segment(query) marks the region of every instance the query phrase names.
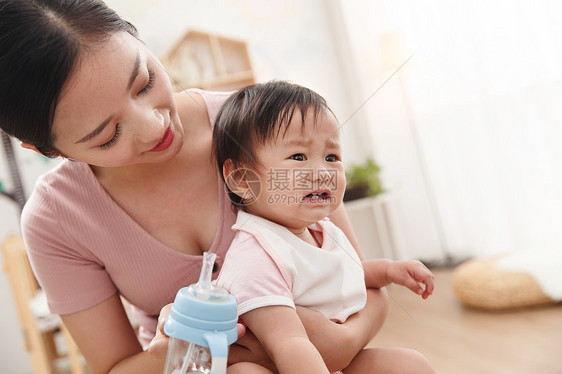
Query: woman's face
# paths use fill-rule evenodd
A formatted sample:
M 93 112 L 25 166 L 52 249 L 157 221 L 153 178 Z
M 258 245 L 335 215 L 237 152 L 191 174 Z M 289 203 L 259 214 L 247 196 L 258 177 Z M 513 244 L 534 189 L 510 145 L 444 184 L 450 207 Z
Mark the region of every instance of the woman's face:
M 99 167 L 120 167 L 138 164 L 161 162 L 169 159 L 177 154 L 183 145 L 183 129 L 178 115 L 169 80 L 165 71 L 143 43 L 126 32 L 114 33 L 108 41 L 103 44 L 84 49 L 63 89 L 55 111 L 53 126 L 55 148 L 65 156 Z

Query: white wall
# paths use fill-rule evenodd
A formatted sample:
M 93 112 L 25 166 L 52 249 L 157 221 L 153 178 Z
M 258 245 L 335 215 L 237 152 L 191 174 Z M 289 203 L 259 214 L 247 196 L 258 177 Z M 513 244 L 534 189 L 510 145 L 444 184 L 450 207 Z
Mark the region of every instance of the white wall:
M 158 56 L 164 56 L 172 42 L 179 38 L 189 29 L 211 32 L 247 42 L 257 80 L 286 79 L 310 87 L 325 97 L 332 109 L 341 121 L 348 119 L 357 107 L 346 90 L 349 84 L 342 66 L 346 58 L 339 55 L 340 48 L 339 39 L 344 30 L 333 22 L 333 8 L 340 2 L 336 0 L 273 0 L 269 1 L 253 0 L 224 1 L 146 0 L 135 1 L 134 8 L 128 0 L 110 0 L 106 2 L 138 27 L 141 37 Z M 343 131 L 346 156 L 350 160 L 363 159 L 363 145 L 358 146 L 354 135 L 344 125 Z
M 406 46 L 400 55 L 386 67 L 381 52 L 381 42 L 383 35 L 398 31 L 388 19 L 402 20 L 401 15 L 391 15 L 384 6 L 384 1 L 356 0 L 341 1 L 342 16 L 349 36 L 349 57 L 353 62 L 356 73 L 360 78 L 356 82 L 356 89 L 362 99 L 362 112 L 366 119 L 366 123 L 353 123 L 348 130 L 358 133 L 364 133 L 373 155 L 380 165 L 383 184 L 392 196 L 391 206 L 395 213 L 393 225 L 402 243 L 397 256 L 401 258 L 418 258 L 431 261 L 441 259 L 444 254 L 439 231 L 440 227 L 436 224 L 431 204 L 431 190 L 428 191 L 410 128 L 411 120 L 406 109 L 399 80 L 411 71 L 416 69 L 417 60 L 413 58 L 400 69 L 398 69 L 415 50 Z
M 258 81 L 273 79 L 287 79 L 310 87 L 325 97 L 338 117 L 343 120 L 349 118 L 356 108 L 354 103 L 344 89 L 350 85 L 341 69 L 343 59 L 337 53 L 342 48 L 333 41 L 342 36 L 337 25 L 331 24 L 334 17 L 333 6 L 338 1 L 312 0 L 305 1 L 291 0 L 204 1 L 190 0 L 107 0 L 108 4 L 137 26 L 144 41 L 158 56 L 162 56 L 174 41 L 190 28 L 219 34 L 247 41 Z M 31 372 L 22 348 L 22 337 L 16 321 L 16 312 L 6 275 L 2 273 L 0 277 L 0 300 L 3 307 L 0 322 L 0 371 L 4 373 L 21 374 Z M 26 190 L 29 195 L 36 177 L 55 164 L 27 150 L 20 150 L 17 145 L 17 153 Z M 10 233 L 18 232 L 19 213 L 15 205 L 3 197 L 0 201 L 0 240 Z M 344 127 L 344 150 L 349 159 L 360 159 L 363 154 L 362 146 L 356 144 L 349 125 Z M 0 154 L 0 179 L 9 186 L 4 154 Z
M 346 0 L 341 3 L 349 34 L 351 55 L 362 78 L 359 87 L 365 96 L 369 95 L 414 51 L 414 56 L 392 80 L 365 105 L 376 156 L 383 169 L 383 180 L 395 196 L 400 213 L 399 228 L 409 242 L 406 246 L 410 255 L 420 256 L 441 255 L 441 249 L 461 258 L 465 256 L 488 256 L 505 252 L 523 251 L 534 257 L 548 256 L 562 247 L 562 200 L 559 192 L 562 188 L 562 162 L 560 142 L 562 135 L 560 101 L 562 94 L 562 55 L 559 41 L 562 37 L 562 28 L 558 18 L 562 8 L 560 2 L 507 2 L 434 0 L 430 2 L 407 0 Z M 383 43 L 388 34 L 402 37 L 403 52 L 389 69 L 382 66 L 393 50 Z

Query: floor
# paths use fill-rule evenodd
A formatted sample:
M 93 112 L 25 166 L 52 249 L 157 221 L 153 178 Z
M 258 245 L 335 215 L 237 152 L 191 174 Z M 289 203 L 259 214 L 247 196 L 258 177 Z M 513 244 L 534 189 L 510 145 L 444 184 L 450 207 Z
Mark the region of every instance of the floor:
M 369 346 L 399 346 L 413 348 L 423 353 L 432 363 L 439 374 L 562 374 L 562 305 L 506 312 L 491 312 L 479 311 L 463 307 L 455 297 L 451 285 L 452 271 L 447 269 L 433 270 L 436 277 L 436 292 L 426 302 L 403 287 L 393 286 L 388 287 L 389 297 L 389 313 L 384 326 Z

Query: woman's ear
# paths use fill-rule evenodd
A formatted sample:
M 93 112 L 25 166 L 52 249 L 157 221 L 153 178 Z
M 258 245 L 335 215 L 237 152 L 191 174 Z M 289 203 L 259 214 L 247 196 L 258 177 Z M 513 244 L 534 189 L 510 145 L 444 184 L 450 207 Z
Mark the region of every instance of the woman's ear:
M 31 150 L 40 154 L 42 154 L 35 146 L 27 142 L 21 142 L 20 145 L 23 148 Z
M 247 204 L 253 202 L 258 196 L 261 189 L 259 177 L 253 170 L 242 165 L 236 165 L 231 159 L 227 159 L 223 165 L 223 176 L 226 184 L 229 190 L 238 196 Z
M 27 142 L 21 142 L 20 144 L 22 148 L 28 149 L 33 151 L 37 153 L 42 156 L 46 156 L 42 152 L 37 149 L 37 147 Z M 54 153 L 49 157 L 61 157 L 66 158 L 65 156 L 59 153 Z

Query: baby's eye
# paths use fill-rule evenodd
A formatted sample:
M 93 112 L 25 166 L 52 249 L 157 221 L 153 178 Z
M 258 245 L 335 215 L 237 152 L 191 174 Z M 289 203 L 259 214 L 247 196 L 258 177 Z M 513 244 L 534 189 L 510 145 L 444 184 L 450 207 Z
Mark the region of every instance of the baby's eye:
M 303 154 L 295 154 L 291 156 L 288 158 L 298 161 L 305 161 L 306 158 L 305 157 Z
M 333 154 L 329 154 L 331 155 L 326 156 L 325 160 L 329 162 L 334 162 L 338 161 L 338 157 L 335 155 Z

